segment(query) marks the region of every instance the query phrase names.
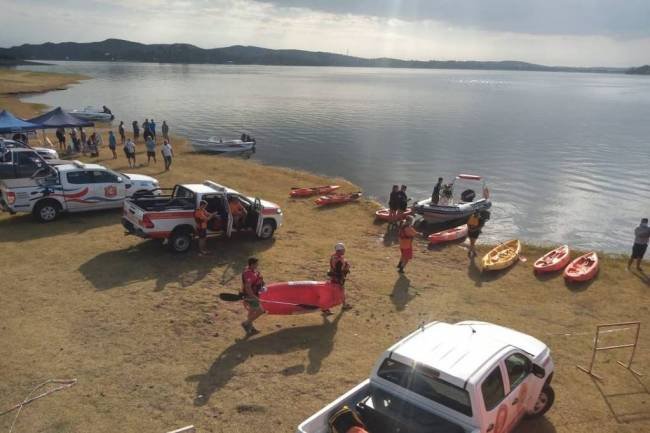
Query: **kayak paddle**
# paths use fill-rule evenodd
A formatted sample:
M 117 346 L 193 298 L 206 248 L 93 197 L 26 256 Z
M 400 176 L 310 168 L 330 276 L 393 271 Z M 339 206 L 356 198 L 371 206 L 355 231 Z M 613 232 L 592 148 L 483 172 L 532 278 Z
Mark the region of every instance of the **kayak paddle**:
M 287 302 L 264 300 L 260 299 L 259 301 L 262 303 L 269 303 L 285 305 L 296 306 L 308 310 L 316 310 L 321 308 L 315 305 L 305 304 L 287 303 Z M 219 296 L 220 299 L 227 302 L 234 302 L 243 300 L 245 298 L 241 294 L 227 293 L 220 293 Z

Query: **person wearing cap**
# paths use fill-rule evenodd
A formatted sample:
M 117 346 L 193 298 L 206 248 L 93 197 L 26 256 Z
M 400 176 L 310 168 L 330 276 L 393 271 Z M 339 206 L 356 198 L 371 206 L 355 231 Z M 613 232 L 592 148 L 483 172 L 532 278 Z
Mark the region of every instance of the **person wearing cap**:
M 413 242 L 413 238 L 417 236 L 417 231 L 412 227 L 414 218 L 410 215 L 405 221 L 399 231 L 399 235 L 400 253 L 401 253 L 400 260 L 397 267 L 399 273 L 404 273 L 404 268 L 413 256 L 413 251 L 412 246 Z
M 265 313 L 259 300 L 259 293 L 264 285 L 264 281 L 261 274 L 258 269 L 259 260 L 254 257 L 250 257 L 247 262 L 247 266 L 242 273 L 242 288 L 240 294 L 242 297 L 245 307 L 248 312 L 247 319 L 240 324 L 245 331 L 247 336 L 255 335 L 260 332 L 252 325 L 254 321 Z
M 350 265 L 345 258 L 345 245 L 340 242 L 335 245 L 333 253 L 330 258 L 330 270 L 328 274 L 331 278 L 331 282 L 339 285 L 344 288 L 345 281 L 350 271 Z M 346 302 L 344 292 L 343 309 L 345 310 L 350 309 L 351 305 Z M 323 315 L 328 315 L 333 314 L 328 310 L 323 310 Z
M 204 255 L 210 253 L 207 249 L 207 229 L 209 220 L 215 216 L 207 211 L 207 203 L 204 199 L 200 201 L 199 208 L 194 211 L 194 216 L 196 223 L 196 228 L 199 239 L 198 241 L 199 251 L 199 255 Z
M 643 218 L 639 226 L 635 228 L 634 235 L 635 233 L 635 238 L 631 256 L 626 267 L 629 269 L 635 259 L 636 261 L 636 268 L 641 271 L 641 262 L 646 252 L 650 238 L 650 228 L 648 225 L 648 218 Z

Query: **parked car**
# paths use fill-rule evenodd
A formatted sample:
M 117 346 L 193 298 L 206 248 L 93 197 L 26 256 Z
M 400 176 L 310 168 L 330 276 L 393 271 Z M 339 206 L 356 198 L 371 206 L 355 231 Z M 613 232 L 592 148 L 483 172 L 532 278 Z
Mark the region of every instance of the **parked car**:
M 12 213 L 31 213 L 41 222 L 54 221 L 61 212 L 77 212 L 100 209 L 120 208 L 126 198 L 138 194 L 159 195 L 159 183 L 155 178 L 143 175 L 120 173 L 96 164 L 84 164 L 75 160 L 73 163 L 49 167 L 51 175 L 44 177 L 0 180 L 0 207 L 5 211 Z
M 488 323 L 467 321 L 454 324 L 434 322 L 420 328 L 388 349 L 377 361 L 370 377 L 312 415 L 297 428 L 297 433 L 328 433 L 330 422 L 339 422 L 338 418 L 343 411 L 355 412 L 346 422 L 358 422 L 370 433 L 430 433 L 506 433 L 512 431 L 523 416 L 536 417 L 548 412 L 554 401 L 554 392 L 550 385 L 553 375 L 554 366 L 548 347 L 539 340 L 514 330 Z
M 34 147 L 20 141 L 4 139 L 0 138 L 0 154 L 4 152 L 6 149 L 15 148 L 22 148 L 31 149 L 37 152 L 42 158 L 47 160 L 52 159 L 59 159 L 59 155 L 57 151 L 51 148 L 43 147 Z
M 269 239 L 282 224 L 283 216 L 282 211 L 278 205 L 261 199 L 246 196 L 234 190 L 210 181 L 206 181 L 202 184 L 190 184 L 176 185 L 173 189 L 171 195 L 163 195 L 156 197 L 135 197 L 125 201 L 122 223 L 127 232 L 145 239 L 159 239 L 168 240 L 173 252 L 185 252 L 189 250 L 196 231 L 194 213 L 203 199 L 208 203 L 207 211 L 218 215 L 209 222 L 207 233 L 209 237 L 224 235 L 230 237 L 233 230 L 233 218 L 229 211 L 228 198 L 235 197 L 248 212 L 243 226 L 236 229 L 241 230 L 254 230 L 260 239 Z

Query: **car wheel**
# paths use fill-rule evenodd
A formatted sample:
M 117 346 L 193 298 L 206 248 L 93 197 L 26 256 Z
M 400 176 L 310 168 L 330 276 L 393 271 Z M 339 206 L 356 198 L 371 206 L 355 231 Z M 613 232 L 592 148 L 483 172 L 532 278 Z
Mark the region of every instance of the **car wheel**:
M 50 222 L 55 220 L 60 212 L 61 208 L 60 204 L 58 202 L 51 200 L 47 200 L 38 203 L 34 208 L 33 213 L 36 219 L 40 222 L 45 223 Z
M 264 220 L 263 224 L 260 231 L 259 238 L 264 240 L 269 239 L 273 236 L 276 226 L 274 221 L 272 220 Z
M 177 253 L 183 253 L 187 252 L 191 248 L 192 240 L 192 234 L 189 232 L 184 230 L 182 231 L 177 231 L 173 232 L 169 241 L 169 244 L 172 250 Z
M 554 402 L 555 396 L 553 388 L 550 386 L 544 386 L 541 391 L 531 411 L 527 415 L 527 417 L 532 418 L 539 417 L 545 414 L 552 406 Z

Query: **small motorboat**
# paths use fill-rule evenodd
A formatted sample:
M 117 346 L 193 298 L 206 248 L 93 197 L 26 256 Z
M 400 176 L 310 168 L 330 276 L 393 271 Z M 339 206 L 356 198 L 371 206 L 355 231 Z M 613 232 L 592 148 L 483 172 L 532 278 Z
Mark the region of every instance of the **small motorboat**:
M 315 204 L 319 206 L 323 206 L 336 204 L 340 204 L 357 201 L 362 195 L 362 192 L 357 192 L 353 193 L 348 193 L 338 194 L 336 193 L 322 196 L 315 200 Z
M 113 120 L 114 116 L 111 112 L 105 112 L 103 109 L 90 106 L 88 106 L 81 109 L 74 109 L 68 113 L 78 118 L 86 120 L 105 121 L 107 122 Z
M 325 185 L 327 186 L 311 187 L 293 187 L 289 195 L 294 198 L 300 198 L 309 197 L 317 195 L 323 195 L 328 194 L 340 188 L 340 185 Z
M 515 239 L 516 240 L 510 240 L 498 245 L 488 252 L 482 259 L 482 270 L 500 270 L 508 268 L 518 261 L 521 250 L 521 245 L 520 241 Z
M 262 306 L 267 314 L 280 315 L 289 315 L 329 309 L 334 307 L 343 303 L 344 296 L 342 287 L 338 284 L 327 281 L 294 281 L 269 284 L 262 288 L 259 294 L 259 298 Z
M 206 140 L 201 139 L 197 139 L 192 142 L 192 145 L 195 151 L 199 152 L 214 153 L 237 153 L 254 151 L 256 144 L 254 141 L 249 142 L 245 142 L 239 139 L 222 141 L 224 140 L 216 140 L 214 136 Z
M 446 230 L 431 234 L 428 238 L 430 244 L 436 244 L 448 242 L 455 240 L 461 239 L 467 236 L 468 232 L 468 228 L 467 224 L 463 224 L 463 225 Z
M 413 207 L 415 213 L 421 215 L 425 221 L 432 223 L 437 223 L 457 220 L 462 221 L 468 219 L 470 215 L 477 211 L 485 211 L 491 208 L 491 202 L 489 196 L 489 191 L 484 180 L 481 176 L 466 174 L 460 174 L 449 184 L 444 186 L 439 202 L 436 204 L 432 203 L 431 199 L 422 200 L 415 203 Z M 477 199 L 477 195 L 474 189 L 477 182 L 480 186 L 482 197 Z M 462 189 L 461 194 L 456 194 L 458 189 Z M 458 188 L 459 184 L 466 188 Z
M 376 219 L 383 221 L 392 222 L 400 221 L 405 220 L 408 216 L 412 215 L 412 210 L 410 208 L 403 212 L 399 211 L 391 216 L 389 209 L 384 208 L 376 211 L 375 214 Z
M 570 261 L 570 250 L 568 245 L 562 245 L 540 257 L 534 264 L 534 272 L 539 273 L 555 272 L 563 269 Z
M 590 280 L 594 278 L 598 272 L 599 268 L 599 260 L 596 252 L 590 252 L 573 260 L 564 270 L 564 279 L 571 282 L 582 282 Z

